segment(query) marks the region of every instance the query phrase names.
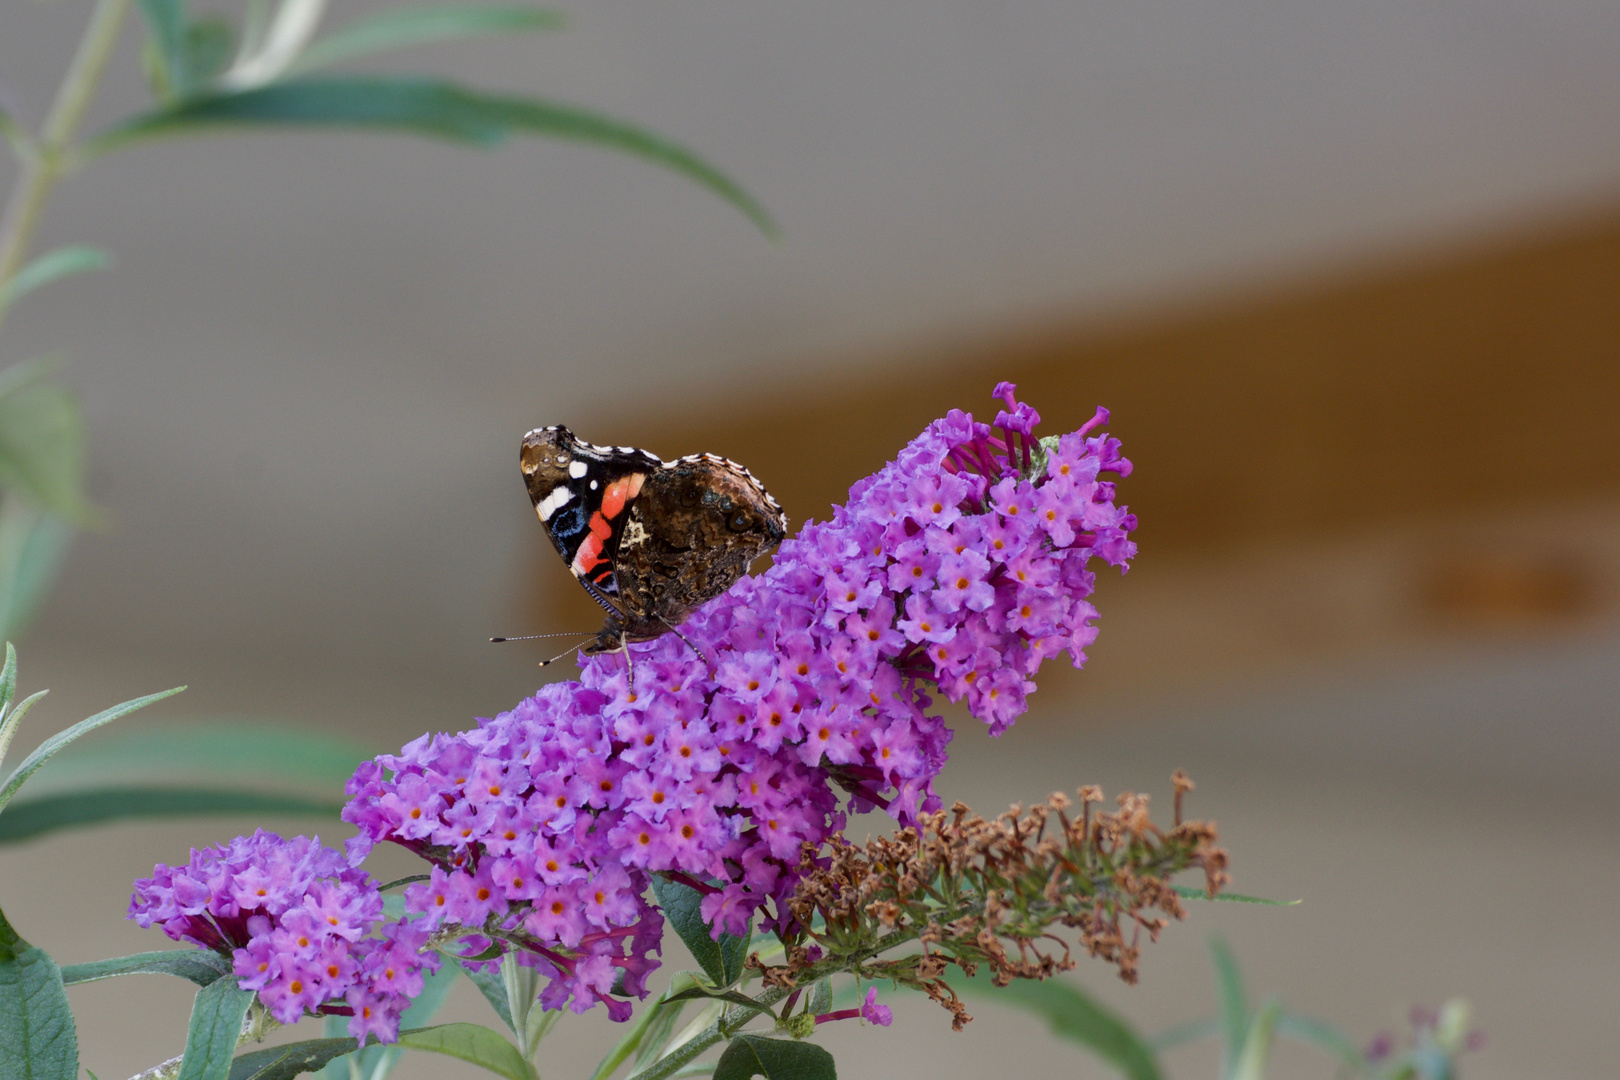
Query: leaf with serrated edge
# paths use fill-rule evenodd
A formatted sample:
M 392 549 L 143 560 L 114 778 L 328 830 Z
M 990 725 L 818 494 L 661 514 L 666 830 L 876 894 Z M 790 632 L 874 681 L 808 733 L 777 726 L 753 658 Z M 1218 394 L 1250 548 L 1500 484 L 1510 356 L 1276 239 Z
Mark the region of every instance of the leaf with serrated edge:
M 187 1042 L 177 1080 L 227 1080 L 232 1066 L 232 1059 L 239 1042 L 247 1010 L 254 999 L 254 992 L 240 989 L 234 976 L 220 979 L 201 989 L 196 995 L 189 1024 Z
M 186 687 L 182 686 L 119 704 L 78 723 L 46 740 L 15 769 L 0 790 L 0 810 L 9 803 L 23 783 L 55 754 L 74 740 L 102 726 L 137 710 L 183 691 Z
M 497 145 L 511 135 L 520 134 L 577 141 L 629 153 L 687 176 L 745 213 L 765 235 L 776 236 L 776 225 L 760 204 L 737 183 L 689 149 L 635 125 L 575 106 L 545 100 L 480 93 L 437 79 L 372 75 L 291 79 L 243 92 L 198 95 L 132 118 L 88 140 L 80 150 L 84 160 L 138 140 L 232 126 L 342 126 L 406 132 L 487 147 Z
M 123 957 L 65 966 L 61 971 L 65 985 L 74 985 L 129 974 L 167 974 L 187 979 L 201 986 L 207 986 L 232 970 L 231 962 L 215 953 L 197 949 L 148 951 Z
M 755 1076 L 762 1076 L 769 1080 L 836 1080 L 836 1070 L 832 1056 L 826 1049 L 813 1043 L 772 1038 L 745 1032 L 733 1038 L 717 1062 L 714 1073 L 715 1080 L 750 1080 Z
M 463 6 L 435 6 L 389 10 L 358 19 L 313 41 L 290 67 L 290 72 L 299 73 L 361 56 L 444 40 L 485 35 L 500 35 L 560 29 L 567 21 L 561 12 L 524 5 L 496 4 L 470 4 Z
M 0 912 L 0 1076 L 10 1080 L 76 1080 L 78 1069 L 76 1030 L 58 966 L 48 954 L 22 940 Z
M 399 1045 L 404 1048 L 434 1052 L 469 1062 L 511 1080 L 536 1080 L 533 1071 L 515 1046 L 497 1032 L 489 1028 L 469 1023 L 452 1023 L 429 1028 L 400 1032 Z
M 12 803 L 0 818 L 0 844 L 22 842 L 59 829 L 87 826 L 122 820 L 221 814 L 251 814 L 306 815 L 328 817 L 336 823 L 344 804 L 297 796 L 247 791 L 198 788 L 120 787 L 77 791 L 59 791 L 43 797 L 21 799 Z

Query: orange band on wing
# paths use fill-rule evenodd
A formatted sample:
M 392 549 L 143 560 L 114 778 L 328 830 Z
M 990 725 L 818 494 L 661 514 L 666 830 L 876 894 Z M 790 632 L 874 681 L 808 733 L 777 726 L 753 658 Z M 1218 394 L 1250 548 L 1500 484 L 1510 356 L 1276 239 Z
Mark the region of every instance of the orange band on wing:
M 638 495 L 646 477 L 646 473 L 632 473 L 612 483 L 604 492 L 600 514 L 610 521 L 619 515 L 628 501 L 633 499 Z
M 607 540 L 612 536 L 614 519 L 621 515 L 629 501 L 637 496 L 646 477 L 645 473 L 634 473 L 621 478 L 610 485 L 604 492 L 600 509 L 592 515 L 588 525 L 589 532 L 577 550 L 570 567 L 576 575 L 595 579 L 611 572 L 610 568 L 594 576 L 591 571 L 606 561 L 604 549 Z

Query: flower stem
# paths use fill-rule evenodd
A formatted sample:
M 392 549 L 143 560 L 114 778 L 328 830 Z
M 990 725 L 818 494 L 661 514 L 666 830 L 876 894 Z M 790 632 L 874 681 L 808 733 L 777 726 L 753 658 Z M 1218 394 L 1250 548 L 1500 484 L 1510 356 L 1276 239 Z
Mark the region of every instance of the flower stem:
M 41 129 L 35 152 L 24 159 L 0 220 L 0 290 L 13 279 L 24 264 L 48 198 L 57 180 L 63 176 L 66 153 L 108 62 L 129 7 L 129 0 L 99 0 Z M 4 319 L 7 304 L 0 295 L 0 322 Z

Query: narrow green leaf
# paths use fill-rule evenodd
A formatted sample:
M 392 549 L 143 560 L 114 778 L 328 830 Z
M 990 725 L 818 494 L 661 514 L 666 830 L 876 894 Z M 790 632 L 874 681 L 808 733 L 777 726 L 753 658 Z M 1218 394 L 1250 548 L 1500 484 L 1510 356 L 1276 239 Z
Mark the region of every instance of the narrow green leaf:
M 12 367 L 5 375 L 21 369 L 21 377 L 4 379 L 4 392 L 0 394 L 0 487 L 24 494 L 38 506 L 73 522 L 87 523 L 96 517 L 84 495 L 83 484 L 86 460 L 85 426 L 77 396 L 65 384 L 43 377 L 45 366 L 32 364 Z
M 0 670 L 0 717 L 6 713 L 15 697 L 17 674 L 17 659 L 14 645 L 8 640 L 6 644 L 6 655 L 4 665 Z
M 1250 1016 L 1242 976 L 1229 947 L 1220 937 L 1211 937 L 1209 947 L 1215 969 L 1219 1010 L 1223 1041 L 1223 1077 L 1231 1078 L 1244 1049 L 1250 1028 Z
M 321 816 L 338 822 L 344 803 L 293 795 L 225 789 L 178 787 L 172 788 L 131 786 L 58 792 L 16 801 L 0 817 L 0 844 L 23 842 L 59 830 L 126 820 L 226 814 L 279 814 Z
M 56 248 L 33 259 L 0 288 L 0 309 L 8 307 L 26 294 L 55 280 L 78 274 L 107 268 L 112 260 L 105 250 L 89 246 L 73 245 Z
M 433 1027 L 400 1032 L 399 1044 L 402 1048 L 434 1052 L 474 1064 L 509 1080 L 536 1080 L 534 1072 L 515 1046 L 493 1029 L 469 1023 L 452 1023 Z
M 499 973 L 472 970 L 446 955 L 447 964 L 452 964 L 475 985 L 507 1027 L 515 1033 L 515 1029 L 506 996 L 503 980 Z
M 316 1039 L 257 1050 L 236 1057 L 231 1063 L 228 1080 L 293 1080 L 298 1076 L 320 1070 L 328 1063 L 356 1050 L 356 1041 L 353 1037 Z
M 1130 1080 L 1162 1080 L 1153 1051 L 1129 1024 L 1069 983 L 1054 979 L 1042 981 L 1017 980 L 1005 987 L 994 987 L 987 969 L 982 967 L 973 978 L 951 978 L 952 985 L 973 995 L 980 1000 L 1013 1006 L 1043 1016 L 1053 1034 L 1079 1044 L 1116 1067 Z
M 690 1000 L 705 999 L 719 1000 L 742 1007 L 756 1013 L 771 1012 L 771 1007 L 755 1000 L 735 990 L 716 990 L 701 986 L 695 986 L 686 990 L 668 996 L 665 1000 L 669 1002 L 682 1002 Z
M 196 995 L 190 1020 L 187 1039 L 178 1080 L 227 1080 L 232 1066 L 232 1060 L 242 1032 L 244 1019 L 255 994 L 239 987 L 236 978 L 232 976 L 219 979 L 202 988 Z
M 8 1080 L 76 1080 L 78 1071 L 76 1031 L 59 967 L 47 953 L 24 942 L 0 912 L 0 1076 Z
M 1211 897 L 1206 890 L 1193 887 L 1173 885 L 1172 890 L 1184 898 L 1209 901 L 1246 903 L 1270 906 L 1295 906 L 1303 903 L 1302 899 L 1283 901 L 1231 893 L 1219 893 Z
M 1279 1035 L 1311 1044 L 1336 1057 L 1349 1068 L 1357 1072 L 1367 1072 L 1366 1059 L 1361 1049 L 1333 1025 L 1314 1018 L 1284 1012 L 1278 1019 L 1276 1030 Z
M 1185 1023 L 1144 1041 L 1149 1049 L 1156 1053 L 1187 1043 L 1214 1036 L 1219 1036 L 1222 1031 L 1221 1023 L 1215 1019 L 1211 1018 Z
M 230 961 L 215 953 L 197 949 L 151 951 L 128 956 L 65 966 L 62 970 L 64 985 L 74 985 L 129 974 L 165 974 L 188 979 L 200 987 L 209 985 L 233 970 Z
M 776 236 L 776 226 L 760 204 L 734 181 L 689 149 L 637 126 L 574 106 L 541 100 L 479 93 L 439 80 L 415 77 L 354 76 L 294 79 L 236 93 L 202 94 L 132 118 L 89 140 L 82 149 L 83 157 L 93 157 L 137 140 L 228 126 L 338 126 L 400 131 L 489 147 L 517 134 L 579 141 L 631 154 L 678 172 L 706 187 L 744 213 L 767 235 Z
M 503 35 L 560 29 L 567 21 L 561 12 L 525 5 L 503 4 L 470 4 L 450 6 L 432 6 L 389 10 L 361 18 L 310 43 L 289 70 L 300 73 L 360 56 L 390 51 L 442 40 L 488 35 Z
M 13 638 L 24 630 L 58 573 L 75 534 L 74 527 L 60 517 L 39 508 L 21 498 L 0 499 L 0 633 Z M 83 502 L 82 492 L 74 491 L 71 496 L 77 502 Z
M 677 1002 L 661 1004 L 651 1011 L 655 1014 L 635 1050 L 635 1056 L 631 1066 L 631 1073 L 638 1072 L 659 1058 L 669 1044 L 684 1011 L 685 1005 Z
M 1230 1075 L 1232 1080 L 1265 1080 L 1270 1051 L 1274 1043 L 1276 1027 L 1282 1012 L 1281 1003 L 1269 1000 L 1257 1012 L 1245 1035 L 1241 1052 Z
M 179 693 L 186 688 L 182 686 L 119 704 L 78 723 L 46 740 L 15 769 L 0 790 L 0 809 L 4 809 L 24 782 L 65 746 L 91 731 L 146 706 Z
M 175 92 L 182 92 L 188 80 L 185 68 L 187 19 L 184 0 L 138 0 L 138 7 L 146 22 L 153 50 L 161 69 L 162 81 L 167 88 Z
M 836 1068 L 831 1054 L 824 1048 L 813 1043 L 772 1038 L 752 1033 L 745 1033 L 734 1036 L 716 1064 L 714 1074 L 715 1080 L 749 1080 L 758 1075 L 770 1080 L 836 1080 Z
M 19 158 L 25 159 L 37 153 L 33 137 L 2 108 L 0 108 L 0 135 L 12 148 Z
M 180 723 L 157 723 L 121 729 L 91 743 L 79 743 L 63 753 L 53 765 L 48 782 L 51 787 L 82 788 L 109 782 L 127 784 L 137 781 L 203 779 L 218 783 L 236 778 L 259 788 L 285 781 L 288 787 L 328 790 L 341 787 L 352 775 L 358 762 L 370 757 L 373 751 L 357 743 L 320 732 L 272 722 L 203 718 Z
M 700 909 L 703 894 L 687 885 L 654 875 L 652 885 L 655 896 L 664 914 L 710 980 L 718 987 L 730 986 L 740 976 L 748 942 L 747 938 L 738 938 L 722 933 L 718 941 L 711 936 L 711 929 L 703 920 Z

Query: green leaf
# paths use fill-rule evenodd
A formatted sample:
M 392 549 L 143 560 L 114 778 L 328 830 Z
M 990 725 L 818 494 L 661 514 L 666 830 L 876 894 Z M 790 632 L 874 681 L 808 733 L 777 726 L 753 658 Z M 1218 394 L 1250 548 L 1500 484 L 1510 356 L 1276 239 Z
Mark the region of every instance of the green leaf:
M 24 782 L 65 746 L 84 735 L 141 708 L 177 694 L 186 688 L 182 686 L 119 704 L 78 723 L 46 740 L 16 768 L 0 789 L 0 809 L 4 809 Z
M 138 0 L 138 7 L 146 22 L 153 54 L 159 66 L 160 82 L 171 92 L 182 92 L 188 81 L 186 66 L 186 33 L 187 19 L 184 0 Z
M 1278 1034 L 1314 1045 L 1320 1049 L 1338 1058 L 1355 1072 L 1366 1072 L 1366 1059 L 1361 1049 L 1334 1026 L 1321 1020 L 1284 1012 L 1278 1019 L 1276 1029 Z
M 1214 1036 L 1219 1036 L 1222 1031 L 1221 1023 L 1215 1019 L 1203 1019 L 1183 1024 L 1145 1040 L 1146 1045 L 1156 1053 L 1187 1043 Z
M 291 66 L 291 71 L 299 73 L 359 56 L 400 49 L 442 40 L 487 35 L 503 35 L 560 29 L 567 21 L 561 12 L 524 5 L 502 4 L 470 4 L 450 6 L 432 6 L 389 10 L 357 20 L 312 42 Z
M 1071 984 L 1053 979 L 1042 981 L 1016 980 L 1005 987 L 994 987 L 987 969 L 982 968 L 973 978 L 951 979 L 952 985 L 985 1001 L 1007 1004 L 1043 1016 L 1053 1034 L 1081 1045 L 1116 1067 L 1130 1080 L 1162 1080 L 1153 1051 L 1129 1024 Z
M 15 637 L 25 628 L 58 572 L 74 536 L 74 528 L 61 518 L 38 508 L 21 498 L 0 499 L 0 636 Z
M 60 756 L 50 772 L 49 785 L 54 788 L 83 788 L 112 782 L 124 784 L 162 780 L 177 781 L 205 778 L 214 783 L 237 780 L 258 787 L 283 783 L 292 788 L 318 790 L 341 789 L 353 773 L 358 762 L 371 756 L 372 751 L 354 742 L 310 730 L 263 721 L 249 722 L 200 718 L 180 724 L 157 724 L 113 732 L 103 739 L 76 745 Z
M 433 1027 L 400 1032 L 399 1045 L 404 1048 L 438 1053 L 474 1064 L 509 1080 L 536 1080 L 534 1072 L 515 1046 L 497 1032 L 481 1025 L 466 1023 L 452 1023 Z
M 0 845 L 30 840 L 53 831 L 125 820 L 227 814 L 279 814 L 321 816 L 338 822 L 344 803 L 293 795 L 225 789 L 175 787 L 123 787 L 54 792 L 46 796 L 16 801 L 0 819 Z
M 1221 938 L 1211 937 L 1209 945 L 1215 970 L 1223 1043 L 1223 1076 L 1232 1077 L 1249 1035 L 1250 1019 L 1246 993 L 1240 971 L 1228 945 Z
M 711 936 L 710 928 L 702 918 L 700 908 L 703 894 L 690 886 L 654 875 L 652 885 L 655 896 L 661 909 L 704 972 L 717 987 L 726 987 L 737 981 L 741 975 L 751 935 L 742 939 L 722 932 L 718 941 Z
M 230 961 L 215 953 L 197 949 L 151 951 L 123 957 L 71 965 L 61 969 L 64 985 L 74 985 L 129 974 L 166 974 L 188 979 L 201 987 L 209 985 L 233 970 Z
M 656 1001 L 648 1004 L 633 1020 L 624 1036 L 605 1056 L 591 1075 L 591 1080 L 604 1080 L 634 1053 L 637 1057 L 638 1064 L 646 1054 L 647 1040 L 655 1038 L 655 1033 L 660 1032 L 662 1040 L 667 1041 L 676 1018 L 684 1008 L 684 1003 L 670 1003 L 669 996 L 678 987 L 685 988 L 696 984 L 689 973 L 679 972 L 673 978 L 671 988 Z
M 1245 1035 L 1241 1052 L 1230 1074 L 1231 1080 L 1265 1080 L 1269 1054 L 1275 1040 L 1275 1031 L 1282 1012 L 1280 1002 L 1268 1001 L 1257 1012 Z
M 771 1012 L 771 1007 L 734 990 L 717 990 L 702 986 L 693 986 L 692 988 L 667 996 L 665 1000 L 669 1002 L 682 1002 L 690 1000 L 703 999 L 719 1000 L 742 1007 L 756 1013 Z
M 476 986 L 509 1030 L 515 1031 L 502 977 L 498 972 L 474 971 L 447 956 L 447 963 L 452 964 Z
M 190 1020 L 187 1039 L 178 1080 L 227 1080 L 231 1070 L 233 1056 L 240 1039 L 247 1010 L 254 999 L 254 992 L 241 989 L 234 976 L 219 979 L 204 987 L 196 995 Z
M 660 1057 L 670 1042 L 685 1008 L 684 1003 L 661 1003 L 650 1011 L 653 1015 L 635 1051 L 635 1056 L 631 1066 L 631 1073 L 639 1072 Z
M 55 280 L 82 273 L 107 268 L 112 260 L 105 250 L 89 246 L 73 245 L 56 248 L 33 259 L 0 287 L 0 310 L 9 307 L 24 295 Z
M 1302 899 L 1283 901 L 1231 893 L 1220 893 L 1211 897 L 1205 889 L 1185 886 L 1173 885 L 1172 890 L 1184 898 L 1209 901 L 1246 903 L 1270 906 L 1295 906 L 1303 903 Z
M 357 1044 L 353 1037 L 310 1040 L 253 1051 L 236 1057 L 231 1063 L 228 1080 L 292 1080 L 299 1075 L 318 1071 L 332 1061 L 355 1051 Z
M 63 384 L 42 377 L 50 366 L 38 362 L 13 366 L 0 375 L 0 487 L 23 494 L 42 508 L 71 521 L 83 523 L 95 517 L 83 493 L 86 445 L 83 419 L 76 395 Z
M 0 1076 L 10 1080 L 77 1080 L 78 1056 L 75 1026 L 58 966 L 48 954 L 22 940 L 0 912 Z
M 183 49 L 184 54 L 183 67 L 189 84 L 204 84 L 218 76 L 229 64 L 235 51 L 234 33 L 230 22 L 218 15 L 204 17 L 190 23 L 185 29 Z
M 812 1017 L 822 1015 L 832 1011 L 833 991 L 831 977 L 826 977 L 816 982 L 812 989 L 805 1011 Z
M 92 157 L 137 140 L 188 133 L 225 126 L 329 126 L 401 131 L 491 148 L 515 133 L 577 141 L 632 154 L 678 172 L 706 187 L 744 213 L 767 235 L 776 236 L 776 226 L 760 204 L 734 181 L 687 148 L 631 124 L 570 105 L 534 99 L 478 93 L 441 80 L 416 77 L 356 76 L 294 79 L 236 93 L 205 93 L 135 117 L 89 140 L 82 148 L 83 157 Z
M 813 1043 L 772 1038 L 752 1033 L 736 1035 L 729 1043 L 716 1065 L 714 1073 L 715 1080 L 748 1080 L 755 1076 L 762 1076 L 769 1080 L 836 1080 L 836 1068 L 831 1054 L 824 1048 Z
M 6 655 L 3 668 L 0 668 L 0 716 L 5 714 L 15 697 L 17 673 L 17 659 L 14 645 L 8 640 L 6 644 Z

